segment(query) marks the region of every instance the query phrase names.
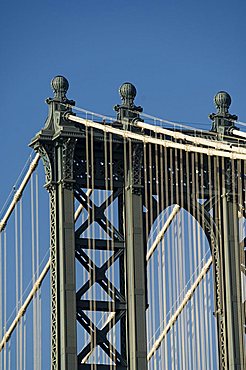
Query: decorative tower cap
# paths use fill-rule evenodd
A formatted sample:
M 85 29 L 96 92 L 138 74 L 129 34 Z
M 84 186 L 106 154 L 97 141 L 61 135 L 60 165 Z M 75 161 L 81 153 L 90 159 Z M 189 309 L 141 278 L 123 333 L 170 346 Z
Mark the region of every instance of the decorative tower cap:
M 143 111 L 142 107 L 138 106 L 135 106 L 134 102 L 134 98 L 136 97 L 137 92 L 136 88 L 133 84 L 129 82 L 126 82 L 121 85 L 119 89 L 119 93 L 121 97 L 122 103 L 121 105 L 116 105 L 114 106 L 114 110 L 118 112 L 117 117 L 118 120 L 126 119 L 130 121 L 134 121 L 133 120 L 138 118 L 139 120 L 139 113 L 137 112 L 141 112 Z
M 54 97 L 63 100 L 67 100 L 66 95 L 67 92 L 69 87 L 69 83 L 67 79 L 64 77 L 59 75 L 55 77 L 54 77 L 51 82 L 51 86 L 53 90 L 54 94 Z
M 119 89 L 119 93 L 123 102 L 131 100 L 133 103 L 134 98 L 136 97 L 137 91 L 134 85 L 129 82 L 126 82 L 122 84 Z
M 219 114 L 223 114 L 228 113 L 229 108 L 231 104 L 231 98 L 229 94 L 227 92 L 223 91 L 219 91 L 215 96 L 214 98 L 214 102 Z
M 223 91 L 219 91 L 214 97 L 214 102 L 217 109 L 217 113 L 213 113 L 209 115 L 209 118 L 213 121 L 212 124 L 212 131 L 221 133 L 223 130 L 223 134 L 226 134 L 225 133 L 229 136 L 231 127 L 235 127 L 234 122 L 239 118 L 235 115 L 233 115 L 229 113 L 229 108 L 231 104 L 231 97 L 227 92 Z

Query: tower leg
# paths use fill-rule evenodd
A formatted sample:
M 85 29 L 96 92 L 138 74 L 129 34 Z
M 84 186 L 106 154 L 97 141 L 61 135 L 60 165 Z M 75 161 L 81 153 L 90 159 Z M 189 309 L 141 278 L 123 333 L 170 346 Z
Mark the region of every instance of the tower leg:
M 126 249 L 127 291 L 127 309 L 128 331 L 128 346 L 129 370 L 147 370 L 147 350 L 146 327 L 146 306 L 145 257 L 146 259 L 143 237 L 143 214 L 142 191 L 141 185 L 139 180 L 140 178 L 141 166 L 138 166 L 141 153 L 137 143 L 133 149 L 133 154 L 129 149 L 129 157 L 133 157 L 133 163 L 128 169 L 125 192 L 125 214 L 126 236 Z M 137 163 L 134 161 L 138 157 Z

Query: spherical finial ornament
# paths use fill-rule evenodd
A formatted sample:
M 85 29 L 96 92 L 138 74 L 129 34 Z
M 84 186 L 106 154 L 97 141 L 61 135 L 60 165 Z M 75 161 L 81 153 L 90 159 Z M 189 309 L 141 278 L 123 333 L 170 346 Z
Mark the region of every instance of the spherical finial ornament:
M 231 104 L 231 99 L 230 95 L 226 92 L 225 91 L 221 91 L 217 93 L 214 98 L 214 102 L 216 106 L 220 113 L 227 113 L 229 108 Z
M 119 91 L 122 101 L 126 103 L 130 101 L 133 102 L 134 98 L 135 98 L 137 93 L 136 89 L 134 85 L 128 82 L 125 82 L 120 86 Z
M 62 98 L 60 99 L 66 98 L 66 94 L 68 90 L 69 86 L 69 82 L 68 81 L 65 77 L 61 76 L 57 76 L 53 78 L 51 82 L 51 86 L 54 92 L 56 98 Z

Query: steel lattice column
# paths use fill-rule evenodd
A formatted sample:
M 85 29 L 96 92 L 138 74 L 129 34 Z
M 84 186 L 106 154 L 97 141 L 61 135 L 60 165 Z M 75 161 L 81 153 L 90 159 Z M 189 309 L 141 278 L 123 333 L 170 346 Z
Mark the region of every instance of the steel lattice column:
M 68 82 L 64 77 L 58 76 L 52 80 L 52 85 L 55 95 L 53 99 L 48 99 L 49 109 L 49 115 L 44 128 L 35 137 L 30 144 L 35 150 L 39 152 L 43 161 L 46 175 L 46 187 L 50 193 L 50 242 L 51 264 L 51 370 L 73 370 L 77 368 L 76 322 L 75 260 L 74 223 L 73 170 L 73 159 L 76 142 L 81 135 L 80 131 L 63 119 L 63 114 L 65 110 L 63 103 L 73 104 L 73 101 L 69 101 L 66 97 L 66 93 L 68 88 Z
M 217 170 L 218 176 L 216 180 L 216 184 L 217 190 L 220 196 L 214 207 L 214 211 L 217 216 L 216 221 L 220 235 L 220 239 L 217 243 L 218 253 L 220 261 L 219 303 L 217 298 L 216 302 L 217 308 L 216 314 L 217 318 L 218 336 L 219 360 L 220 369 L 237 370 L 244 370 L 245 364 L 243 337 L 243 326 L 241 272 L 241 256 L 239 238 L 239 221 L 238 217 L 239 205 L 239 192 L 243 190 L 238 188 L 238 179 L 242 178 L 244 175 L 238 172 L 239 164 L 240 160 L 220 159 L 217 163 Z M 237 119 L 237 116 L 229 114 L 229 109 L 231 102 L 231 98 L 228 93 L 221 91 L 216 95 L 214 100 L 217 108 L 217 113 L 209 116 L 213 121 L 212 131 L 217 132 L 219 140 L 224 140 L 225 135 L 227 135 L 226 140 L 231 140 L 233 143 L 233 138 L 229 136 L 233 128 L 235 128 L 233 121 Z M 215 292 L 218 286 L 215 283 Z

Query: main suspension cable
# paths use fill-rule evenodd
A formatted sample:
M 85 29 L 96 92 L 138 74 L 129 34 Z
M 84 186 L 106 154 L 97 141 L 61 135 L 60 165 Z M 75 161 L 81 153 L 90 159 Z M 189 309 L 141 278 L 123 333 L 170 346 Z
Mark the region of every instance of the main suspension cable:
M 80 123 L 88 127 L 93 127 L 100 130 L 104 132 L 110 132 L 114 134 L 119 135 L 125 138 L 133 139 L 147 143 L 157 144 L 165 147 L 174 148 L 182 150 L 189 152 L 202 153 L 206 154 L 210 156 L 212 155 L 220 157 L 225 157 L 233 159 L 246 159 L 246 149 L 242 148 L 237 148 L 238 150 L 234 152 L 235 148 L 231 148 L 227 151 L 209 148 L 198 147 L 190 144 L 185 144 L 164 140 L 158 139 L 144 135 L 139 134 L 129 131 L 127 131 L 112 127 L 108 125 L 104 125 L 90 120 L 78 117 L 69 114 L 65 117 L 72 121 Z

